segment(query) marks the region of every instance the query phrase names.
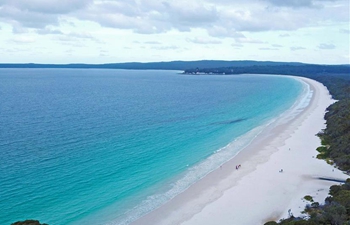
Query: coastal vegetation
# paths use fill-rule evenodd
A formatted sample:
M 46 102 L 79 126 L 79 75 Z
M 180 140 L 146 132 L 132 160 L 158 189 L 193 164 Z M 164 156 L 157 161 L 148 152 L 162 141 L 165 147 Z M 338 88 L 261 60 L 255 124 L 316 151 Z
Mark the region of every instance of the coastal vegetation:
M 334 162 L 335 166 L 344 171 L 350 174 L 350 73 L 346 74 L 333 74 L 321 76 L 313 75 L 315 76 L 309 75 L 310 78 L 317 80 L 322 83 L 327 87 L 334 99 L 339 100 L 327 108 L 327 112 L 325 116 L 327 127 L 317 135 L 322 139 L 322 146 L 318 148 L 319 153 L 318 158 L 325 159 L 329 162 Z
M 342 225 L 349 224 L 350 220 L 350 178 L 342 185 L 332 185 L 329 192 L 330 196 L 325 199 L 325 204 L 321 205 L 317 202 L 313 202 L 312 204 L 308 204 L 306 208 L 305 207 L 305 212 L 307 215 L 306 219 L 301 218 L 297 218 L 291 215 L 290 218 L 281 220 L 278 223 L 274 221 L 269 221 L 263 225 L 274 225 L 272 224 L 281 225 Z
M 309 76 L 310 74 L 314 75 L 331 74 L 342 74 L 349 73 L 350 69 L 350 65 L 323 65 L 303 64 L 299 65 L 287 64 L 283 64 L 279 65 L 260 65 L 246 66 L 236 67 L 236 66 L 216 68 L 196 68 L 185 70 L 183 74 L 207 74 L 226 75 L 249 74 L 279 74 L 288 75 Z
M 313 200 L 312 196 L 308 195 L 304 196 L 304 199 L 308 201 L 313 202 Z

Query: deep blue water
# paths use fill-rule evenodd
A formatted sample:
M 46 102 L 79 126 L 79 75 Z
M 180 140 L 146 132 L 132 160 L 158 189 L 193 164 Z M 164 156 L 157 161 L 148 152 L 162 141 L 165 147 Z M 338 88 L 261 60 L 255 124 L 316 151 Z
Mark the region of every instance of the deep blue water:
M 0 153 L 1 157 L 0 170 L 0 224 L 9 224 L 16 221 L 32 218 L 50 224 L 104 224 L 110 222 L 117 224 L 127 223 L 165 202 L 210 171 L 220 166 L 227 158 L 222 157 L 208 164 L 204 163 L 225 146 L 254 128 L 263 124 L 292 106 L 302 89 L 302 83 L 290 78 L 273 76 L 193 76 L 181 75 L 174 71 L 154 71 L 39 69 L 0 69 Z M 240 149 L 230 149 L 232 156 Z

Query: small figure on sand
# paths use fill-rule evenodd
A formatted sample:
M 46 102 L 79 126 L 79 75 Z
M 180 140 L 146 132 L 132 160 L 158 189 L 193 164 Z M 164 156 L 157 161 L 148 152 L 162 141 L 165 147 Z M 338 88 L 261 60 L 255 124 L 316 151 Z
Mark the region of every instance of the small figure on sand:
M 283 169 L 279 170 L 280 173 L 284 172 L 283 171 Z
M 238 170 L 241 166 L 242 165 L 236 165 L 236 170 Z

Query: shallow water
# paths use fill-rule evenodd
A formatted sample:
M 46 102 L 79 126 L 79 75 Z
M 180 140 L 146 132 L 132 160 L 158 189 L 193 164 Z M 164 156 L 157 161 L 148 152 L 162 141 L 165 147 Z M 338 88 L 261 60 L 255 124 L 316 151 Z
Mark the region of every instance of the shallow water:
M 243 135 L 291 107 L 302 90 L 302 84 L 291 78 L 275 76 L 195 76 L 181 75 L 174 71 L 91 70 L 45 69 L 0 69 L 0 76 L 0 151 L 2 162 L 0 166 L 0 207 L 2 211 L 0 218 L 0 224 L 9 224 L 18 220 L 33 218 L 49 224 L 126 224 L 164 203 L 228 159 L 227 157 L 236 154 L 254 135 Z M 236 145 L 229 151 L 222 148 L 232 142 Z

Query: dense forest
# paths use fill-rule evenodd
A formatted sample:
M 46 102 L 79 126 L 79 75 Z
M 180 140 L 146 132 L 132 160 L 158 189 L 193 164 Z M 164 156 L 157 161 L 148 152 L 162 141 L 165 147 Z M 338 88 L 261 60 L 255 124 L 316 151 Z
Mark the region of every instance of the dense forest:
M 328 107 L 328 111 L 325 116 L 327 126 L 325 130 L 318 133 L 323 145 L 320 152 L 319 158 L 327 159 L 331 160 L 342 170 L 350 174 L 350 73 L 348 74 L 338 75 L 318 76 L 310 77 L 321 82 L 327 87 L 334 99 L 340 100 Z
M 298 65 L 292 64 L 281 64 L 279 65 L 262 65 L 242 66 L 238 67 L 236 66 L 213 68 L 206 67 L 204 68 L 194 68 L 185 70 L 183 74 L 215 74 L 219 75 L 242 74 L 276 74 L 291 75 L 308 76 L 311 74 L 317 75 L 324 74 L 349 74 L 350 70 L 350 65 L 324 65 L 302 64 Z
M 327 108 L 327 112 L 325 116 L 327 126 L 325 130 L 322 131 L 318 134 L 322 141 L 322 147 L 318 149 L 320 152 L 319 158 L 326 159 L 334 162 L 337 167 L 345 172 L 350 173 L 350 73 L 345 74 L 310 74 L 303 77 L 308 77 L 323 83 L 328 89 L 333 98 L 339 100 Z

